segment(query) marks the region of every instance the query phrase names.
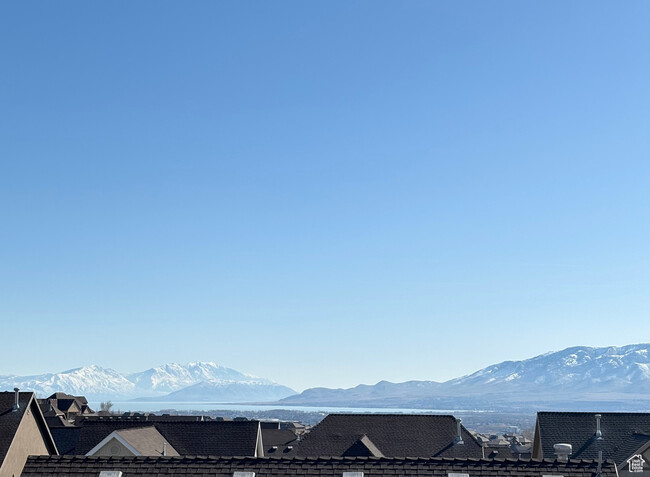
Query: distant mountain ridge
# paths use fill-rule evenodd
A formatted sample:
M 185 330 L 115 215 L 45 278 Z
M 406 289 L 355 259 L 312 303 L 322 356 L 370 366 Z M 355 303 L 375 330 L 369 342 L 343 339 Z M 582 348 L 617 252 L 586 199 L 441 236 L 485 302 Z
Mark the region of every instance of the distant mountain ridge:
M 94 365 L 91 365 L 55 373 L 48 373 L 39 375 L 25 376 L 10 375 L 6 376 L 0 376 L 0 390 L 10 390 L 17 387 L 25 391 L 34 391 L 38 397 L 45 397 L 55 392 L 64 392 L 75 395 L 98 396 L 102 399 L 107 396 L 126 395 L 131 395 L 136 387 L 126 377 L 115 371 Z
M 517 408 L 526 409 L 583 409 L 587 406 L 599 406 L 599 410 L 650 410 L 650 344 L 636 344 L 620 347 L 595 348 L 577 346 L 519 361 L 507 361 L 487 367 L 468 375 L 441 383 L 433 381 L 412 381 L 401 383 L 380 382 L 375 385 L 361 385 L 348 389 L 310 388 L 298 395 L 285 398 L 281 402 L 287 405 L 379 407 L 405 407 L 439 409 L 475 409 L 512 410 Z
M 193 400 L 207 402 L 229 402 L 272 401 L 294 394 L 293 390 L 267 379 L 254 376 L 210 362 L 193 362 L 185 365 L 174 363 L 163 365 L 140 372 L 124 375 L 114 370 L 93 365 L 69 370 L 58 373 L 49 373 L 31 376 L 0 376 L 0 389 L 10 390 L 17 386 L 21 389 L 34 391 L 39 397 L 44 397 L 56 392 L 64 392 L 75 395 L 84 395 L 90 400 L 121 400 L 141 397 L 145 400 L 184 402 L 183 390 L 189 389 L 187 396 L 191 395 Z M 199 388 L 203 393 L 196 392 Z
M 448 385 L 470 389 L 475 386 L 519 386 L 535 387 L 542 385 L 551 388 L 570 387 L 574 390 L 583 390 L 596 391 L 601 390 L 626 392 L 643 391 L 637 387 L 643 383 L 650 384 L 650 344 L 639 344 L 620 347 L 594 348 L 590 347 L 572 347 L 561 351 L 549 353 L 521 361 L 508 361 L 493 365 L 466 376 L 448 381 Z
M 233 369 L 221 366 L 213 362 L 191 362 L 186 365 L 182 365 L 174 363 L 162 365 L 139 373 L 133 373 L 125 377 L 135 385 L 136 389 L 151 392 L 174 392 L 205 381 L 230 383 L 235 382 L 243 382 L 267 385 L 276 384 L 269 380 L 242 373 Z
M 266 379 L 247 374 L 209 362 L 193 362 L 184 365 L 173 363 L 126 375 L 94 365 L 53 373 L 31 376 L 0 376 L 0 390 L 10 390 L 15 387 L 36 392 L 40 398 L 59 391 L 77 395 L 84 395 L 92 401 L 136 399 L 140 401 L 172 402 L 273 402 L 281 405 L 403 408 L 455 410 L 460 409 L 501 410 L 562 410 L 650 411 L 650 344 L 636 344 L 620 347 L 597 348 L 577 346 L 519 361 L 507 361 L 486 367 L 471 374 L 444 382 L 426 381 L 412 381 L 397 383 L 382 381 L 374 385 L 361 385 L 348 389 L 311 388 L 299 394 L 287 387 Z

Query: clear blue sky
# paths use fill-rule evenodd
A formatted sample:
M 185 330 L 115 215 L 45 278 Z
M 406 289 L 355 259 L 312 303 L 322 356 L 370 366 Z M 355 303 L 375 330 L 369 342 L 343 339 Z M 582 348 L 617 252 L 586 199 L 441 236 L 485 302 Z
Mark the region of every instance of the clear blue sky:
M 573 345 L 618 345 L 648 341 L 650 308 L 650 6 L 646 0 L 608 1 L 184 1 L 3 1 L 0 7 L 0 374 L 42 373 L 95 363 L 127 373 L 163 363 L 210 360 L 302 389 L 312 386 L 344 387 L 381 380 L 448 379 L 503 360 L 524 358 Z

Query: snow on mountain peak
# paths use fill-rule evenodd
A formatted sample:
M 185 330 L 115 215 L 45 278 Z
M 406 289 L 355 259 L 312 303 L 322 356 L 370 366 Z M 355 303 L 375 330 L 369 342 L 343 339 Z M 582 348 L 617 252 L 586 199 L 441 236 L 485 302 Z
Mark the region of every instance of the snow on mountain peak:
M 560 351 L 548 353 L 520 361 L 508 361 L 479 370 L 472 374 L 448 381 L 457 387 L 486 385 L 495 386 L 503 384 L 532 385 L 544 383 L 548 386 L 556 385 L 588 388 L 606 380 L 610 389 L 624 389 L 643 379 L 647 380 L 650 376 L 648 368 L 648 352 L 650 344 L 637 344 L 620 347 L 595 348 L 591 347 L 573 347 Z
M 14 375 L 0 376 L 0 389 L 12 389 L 17 386 L 22 390 L 33 391 L 40 397 L 45 397 L 55 392 L 63 392 L 75 395 L 85 395 L 97 400 L 146 396 L 158 396 L 183 389 L 201 383 L 210 383 L 214 386 L 226 386 L 234 384 L 254 385 L 262 387 L 277 385 L 272 381 L 243 373 L 214 363 L 197 361 L 183 365 L 176 363 L 163 364 L 139 373 L 124 375 L 112 369 L 92 364 L 56 373 L 49 373 L 31 376 L 20 376 Z
M 142 372 L 126 376 L 135 386 L 143 392 L 147 392 L 151 394 L 157 394 L 173 392 L 202 382 L 221 383 L 250 383 L 266 385 L 274 384 L 272 381 L 243 373 L 236 370 L 219 365 L 213 362 L 204 362 L 199 361 L 188 363 L 184 365 L 173 363 L 161 365 Z

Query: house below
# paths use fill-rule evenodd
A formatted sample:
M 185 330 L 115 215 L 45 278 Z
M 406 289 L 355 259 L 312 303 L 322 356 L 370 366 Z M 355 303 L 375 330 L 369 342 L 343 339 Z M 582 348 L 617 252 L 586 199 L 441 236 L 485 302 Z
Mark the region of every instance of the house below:
M 565 459 L 569 457 L 579 459 L 609 459 L 616 463 L 620 477 L 650 477 L 650 413 L 615 413 L 609 412 L 597 413 L 575 412 L 538 412 L 533 447 L 533 458 L 554 458 Z
M 330 457 L 324 458 L 237 458 L 197 457 L 115 457 L 55 456 L 51 457 L 29 457 L 22 477 L 34 477 L 109 476 L 140 477 L 163 476 L 262 477 L 307 476 L 330 477 L 515 477 L 617 477 L 615 464 L 611 460 L 599 464 L 595 461 L 571 460 L 567 462 L 528 460 L 425 458 Z
M 146 427 L 138 427 L 130 429 L 122 429 L 113 431 L 85 455 L 92 456 L 179 456 L 179 453 L 173 448 L 156 428 L 152 426 Z
M 258 421 L 230 421 L 174 419 L 160 419 L 150 416 L 140 418 L 104 417 L 93 417 L 77 420 L 78 428 L 52 428 L 53 434 L 66 450 L 61 452 L 70 455 L 114 455 L 118 456 L 133 455 L 162 455 L 163 447 L 167 450 L 166 455 L 250 456 L 255 457 L 264 455 L 260 425 Z
M 461 424 L 454 416 L 446 415 L 369 414 L 329 414 L 294 445 L 293 451 L 288 455 L 306 457 L 328 456 L 335 457 L 412 457 L 483 458 L 483 448 L 478 442 Z
M 21 473 L 26 460 L 29 455 L 58 455 L 57 449 L 33 392 L 19 392 L 17 388 L 13 392 L 0 392 L 0 477 L 18 477 Z
M 89 407 L 87 399 L 83 396 L 75 396 L 60 392 L 57 392 L 44 399 L 38 399 L 38 402 L 45 417 L 48 418 L 56 417 L 60 419 L 64 419 L 72 423 L 77 417 L 94 414 L 94 411 Z

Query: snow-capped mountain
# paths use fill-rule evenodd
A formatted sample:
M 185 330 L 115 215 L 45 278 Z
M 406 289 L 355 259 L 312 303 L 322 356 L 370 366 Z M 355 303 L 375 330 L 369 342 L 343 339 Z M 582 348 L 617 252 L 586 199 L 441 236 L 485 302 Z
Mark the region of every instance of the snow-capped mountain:
M 168 393 L 182 393 L 171 397 L 172 401 L 180 402 L 185 388 L 201 385 L 187 395 L 196 395 L 196 389 L 204 389 L 202 401 L 224 402 L 232 398 L 238 401 L 271 401 L 294 394 L 293 390 L 269 380 L 250 375 L 209 362 L 195 362 L 184 365 L 174 363 L 163 365 L 138 373 L 124 375 L 112 370 L 93 365 L 61 372 L 30 376 L 0 376 L 0 390 L 12 390 L 15 386 L 24 391 L 32 390 L 40 397 L 45 397 L 55 392 L 64 392 L 75 395 L 84 395 L 91 401 L 132 399 L 137 397 L 156 398 L 160 401 L 165 401 Z
M 52 373 L 30 376 L 0 376 L 0 390 L 10 390 L 16 387 L 26 391 L 33 391 L 40 397 L 45 397 L 55 392 L 63 392 L 75 395 L 84 395 L 93 397 L 100 400 L 116 396 L 133 396 L 135 385 L 123 376 L 114 370 L 91 365 L 56 373 Z
M 137 389 L 155 394 L 174 392 L 201 382 L 228 383 L 235 383 L 239 382 L 252 383 L 263 385 L 269 385 L 276 384 L 269 380 L 242 373 L 236 370 L 218 365 L 213 362 L 193 362 L 186 365 L 182 365 L 174 363 L 162 365 L 139 373 L 128 375 L 127 379 L 133 383 Z
M 561 351 L 549 353 L 521 361 L 508 361 L 487 367 L 469 375 L 451 380 L 444 384 L 457 388 L 471 389 L 478 387 L 485 391 L 492 388 L 516 387 L 520 389 L 524 387 L 532 389 L 540 387 L 548 388 L 568 388 L 575 390 L 621 392 L 629 391 L 636 392 L 647 391 L 650 380 L 650 344 L 639 344 L 620 347 L 594 348 L 588 347 L 572 347 Z
M 650 390 L 650 344 L 638 344 L 619 347 L 598 348 L 574 347 L 520 361 L 508 361 L 492 365 L 468 375 L 441 383 L 432 381 L 411 381 L 403 383 L 380 382 L 373 386 L 362 385 L 349 389 L 311 388 L 298 395 L 285 386 L 209 362 L 163 365 L 138 373 L 123 375 L 111 369 L 92 366 L 35 376 L 0 376 L 0 390 L 10 390 L 15 387 L 36 392 L 40 398 L 58 391 L 85 396 L 91 400 L 146 398 L 150 400 L 173 402 L 259 402 L 281 400 L 282 404 L 372 407 L 404 407 L 442 409 L 530 409 L 587 409 L 590 405 L 598 410 L 648 410 Z
M 362 385 L 349 389 L 311 388 L 300 394 L 283 399 L 283 404 L 310 405 L 383 407 L 405 407 L 443 409 L 510 409 L 526 407 L 538 409 L 570 409 L 574 407 L 584 410 L 591 405 L 601 410 L 648 410 L 650 390 L 650 344 L 636 344 L 620 347 L 595 348 L 589 347 L 574 347 L 520 361 L 508 361 L 489 366 L 474 373 L 442 383 L 431 381 L 412 381 L 401 383 L 391 383 L 383 381 L 373 386 Z

